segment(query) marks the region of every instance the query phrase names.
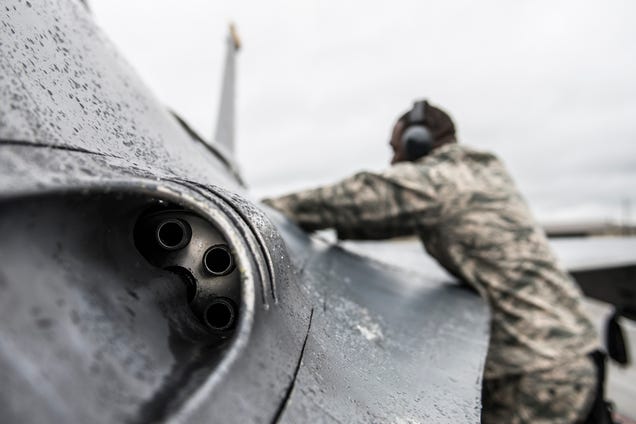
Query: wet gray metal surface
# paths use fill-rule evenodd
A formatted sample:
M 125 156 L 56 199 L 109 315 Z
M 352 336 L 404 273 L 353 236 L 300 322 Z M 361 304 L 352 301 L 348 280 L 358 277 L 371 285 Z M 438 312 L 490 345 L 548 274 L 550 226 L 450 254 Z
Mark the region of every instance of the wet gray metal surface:
M 232 161 L 192 138 L 144 86 L 101 33 L 80 3 L 65 1 L 38 2 L 6 0 L 0 11 L 0 229 L 0 374 L 4 383 L 0 393 L 0 413 L 3 422 L 314 422 L 475 422 L 479 420 L 481 374 L 487 346 L 488 312 L 485 304 L 473 293 L 444 278 L 431 277 L 380 264 L 309 237 L 273 211 L 264 216 L 235 177 Z M 210 339 L 188 311 L 184 288 L 173 274 L 151 266 L 134 248 L 131 228 L 146 206 L 159 199 L 178 205 L 212 223 L 232 247 L 241 275 L 241 313 L 235 336 L 221 345 Z
M 636 238 L 632 237 L 620 238 L 610 237 L 600 238 L 579 238 L 550 240 L 551 244 L 559 258 L 567 269 L 575 272 L 575 277 L 585 270 L 597 268 L 602 264 L 610 268 L 623 267 L 633 268 L 635 263 Z M 357 253 L 390 264 L 399 264 L 404 268 L 428 278 L 450 278 L 444 270 L 435 263 L 431 257 L 426 254 L 419 240 L 414 239 L 397 242 L 343 242 L 340 246 Z M 633 364 L 626 367 L 619 365 L 612 361 L 608 361 L 608 373 L 606 390 L 607 398 L 615 403 L 617 411 L 629 417 L 636 418 L 636 406 L 633 401 L 636 396 L 636 368 Z M 584 309 L 594 324 L 600 337 L 604 338 L 606 322 L 613 312 L 613 305 L 587 297 L 584 302 Z M 634 296 L 629 296 L 634 290 L 634 279 L 612 281 L 612 272 L 603 272 L 601 277 L 590 282 L 606 293 L 614 293 L 609 289 L 610 283 L 618 287 L 624 284 L 629 285 L 629 291 L 624 291 L 620 294 L 626 302 L 632 300 Z M 636 351 L 636 322 L 623 318 L 622 324 L 627 340 L 628 350 L 633 356 Z
M 474 374 L 475 367 L 482 369 L 487 345 L 488 315 L 483 302 L 472 292 L 446 279 L 435 280 L 351 253 L 317 238 L 307 240 L 296 230 L 290 235 L 286 230 L 289 225 L 280 224 L 289 247 L 293 261 L 301 271 L 302 290 L 313 300 L 314 313 L 303 362 L 284 422 L 479 422 L 480 396 L 481 374 Z

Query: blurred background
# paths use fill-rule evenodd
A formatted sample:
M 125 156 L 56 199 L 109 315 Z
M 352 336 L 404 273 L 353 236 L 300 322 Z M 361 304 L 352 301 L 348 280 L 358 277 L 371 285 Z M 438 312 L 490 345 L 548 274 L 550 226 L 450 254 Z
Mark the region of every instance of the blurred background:
M 390 155 L 388 140 L 393 121 L 418 98 L 425 98 L 449 111 L 456 121 L 460 142 L 496 152 L 504 160 L 540 220 L 545 223 L 578 222 L 634 223 L 636 216 L 636 52 L 636 2 L 624 0 L 443 1 L 399 1 L 385 2 L 317 0 L 311 1 L 288 0 L 215 2 L 202 0 L 90 0 L 96 20 L 159 97 L 205 137 L 211 138 L 216 118 L 228 21 L 236 21 L 244 46 L 239 57 L 237 116 L 238 161 L 248 184 L 255 196 L 273 195 L 335 181 L 360 169 L 379 170 L 387 166 Z

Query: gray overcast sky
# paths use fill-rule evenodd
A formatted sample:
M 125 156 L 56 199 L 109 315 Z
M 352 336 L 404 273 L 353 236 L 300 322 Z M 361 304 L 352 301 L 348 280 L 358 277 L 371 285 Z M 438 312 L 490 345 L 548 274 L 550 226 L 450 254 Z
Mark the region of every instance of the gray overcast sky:
M 225 34 L 229 20 L 235 20 L 244 43 L 239 61 L 237 115 L 238 160 L 249 185 L 258 196 L 332 182 L 361 169 L 381 170 L 389 160 L 388 137 L 393 120 L 417 98 L 425 97 L 448 110 L 456 121 L 461 143 L 497 152 L 504 160 L 541 220 L 619 219 L 621 199 L 628 199 L 636 207 L 636 1 L 537 0 L 517 1 L 472 0 L 370 2 L 366 1 L 235 1 L 217 2 L 198 0 L 92 0 L 95 18 L 160 99 L 187 119 L 204 137 L 212 135 L 220 90 Z

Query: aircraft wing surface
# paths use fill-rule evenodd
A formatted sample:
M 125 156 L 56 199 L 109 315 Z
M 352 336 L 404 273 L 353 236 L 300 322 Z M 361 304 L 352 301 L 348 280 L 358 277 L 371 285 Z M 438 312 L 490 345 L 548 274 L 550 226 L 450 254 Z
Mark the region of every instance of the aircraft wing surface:
M 636 278 L 634 270 L 636 263 L 636 237 L 601 237 L 597 238 L 578 238 L 549 240 L 553 249 L 563 264 L 573 275 L 587 296 L 583 306 L 600 335 L 604 337 L 607 318 L 613 313 L 614 308 L 628 307 L 623 313 L 628 317 L 632 317 L 629 307 L 633 308 L 636 297 Z M 390 266 L 398 266 L 431 279 L 453 279 L 431 257 L 426 254 L 419 240 L 410 239 L 406 240 L 383 242 L 349 241 L 339 242 L 343 248 L 364 256 L 371 257 Z M 615 402 L 618 412 L 636 418 L 636 407 L 633 402 L 636 392 L 634 385 L 636 374 L 634 367 L 625 368 L 609 360 L 607 388 L 608 398 Z M 628 352 L 636 352 L 636 323 L 627 320 L 622 326 L 626 337 Z
M 562 238 L 550 240 L 550 244 L 561 263 L 574 277 L 581 287 L 586 296 L 612 304 L 622 310 L 622 315 L 636 320 L 636 237 L 599 237 L 597 238 L 576 238 L 566 239 Z M 348 241 L 341 243 L 344 247 L 354 252 L 437 279 L 452 278 L 431 257 L 426 254 L 419 240 L 414 239 L 383 242 L 356 242 Z

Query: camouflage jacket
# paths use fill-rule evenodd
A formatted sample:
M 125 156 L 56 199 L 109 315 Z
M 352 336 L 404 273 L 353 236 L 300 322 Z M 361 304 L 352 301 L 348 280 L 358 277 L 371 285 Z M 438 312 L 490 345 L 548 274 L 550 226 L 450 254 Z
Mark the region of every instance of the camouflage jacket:
M 307 230 L 335 228 L 340 238 L 377 239 L 413 234 L 419 235 L 428 253 L 453 275 L 475 287 L 490 305 L 492 317 L 490 346 L 484 374 L 485 378 L 493 378 L 551 368 L 597 348 L 597 338 L 593 327 L 582 311 L 580 291 L 573 280 L 559 265 L 542 230 L 537 224 L 502 163 L 492 154 L 473 150 L 456 143 L 440 147 L 419 161 L 400 163 L 379 174 L 365 172 L 359 173 L 336 184 L 263 201 L 285 214 Z

